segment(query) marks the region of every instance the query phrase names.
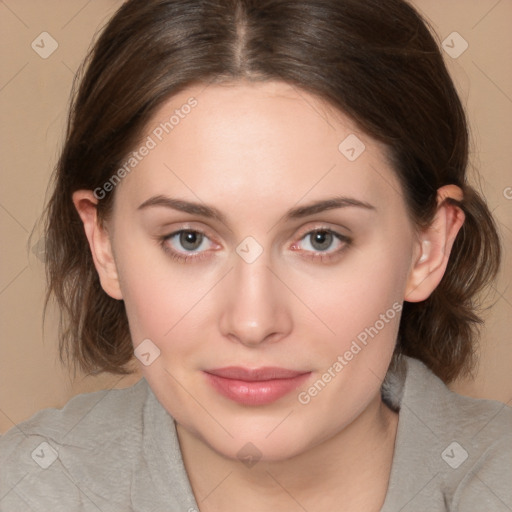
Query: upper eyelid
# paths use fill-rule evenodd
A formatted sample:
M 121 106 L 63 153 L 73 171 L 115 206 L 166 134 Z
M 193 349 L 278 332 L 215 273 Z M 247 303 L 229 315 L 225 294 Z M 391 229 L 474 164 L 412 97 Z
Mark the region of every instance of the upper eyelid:
M 308 228 L 304 231 L 302 236 L 311 230 L 322 229 L 322 228 L 337 232 L 341 229 L 345 229 L 348 233 L 352 233 L 352 229 L 345 224 L 341 224 L 336 220 L 327 220 L 316 219 L 306 220 L 303 218 L 299 218 L 296 222 L 301 225 L 305 224 L 310 225 L 315 224 L 313 228 Z M 213 239 L 218 238 L 214 236 L 216 235 L 210 236 L 210 234 L 216 231 L 216 228 L 208 225 L 208 223 L 201 219 L 192 220 L 185 220 L 185 219 L 180 222 L 170 222 L 164 224 L 170 225 L 174 224 L 179 226 L 173 232 L 189 229 L 192 231 L 198 231 L 207 235 Z M 292 232 L 290 231 L 297 232 L 297 227 L 290 227 L 285 231 Z M 232 229 L 228 228 L 230 236 L 235 235 Z M 201 228 L 195 228 L 193 224 L 200 224 Z M 335 224 L 337 227 L 329 227 L 330 224 Z M 202 226 L 207 225 L 206 231 Z M 341 235 L 350 237 L 350 235 L 339 234 Z M 319 212 L 314 214 L 317 215 L 324 212 Z
M 328 231 L 339 235 L 348 237 L 348 235 L 343 235 L 343 233 L 339 233 L 336 228 L 332 228 L 328 226 L 324 224 L 319 225 L 312 227 L 305 228 L 299 231 L 301 237 L 312 232 L 319 231 Z M 180 227 L 169 232 L 165 237 L 170 237 L 184 231 L 188 231 L 201 233 L 209 237 L 209 230 L 201 228 L 196 228 L 192 226 L 180 226 Z M 351 229 L 345 226 L 341 226 L 349 232 L 353 231 Z
M 210 234 L 213 232 L 207 228 L 206 229 L 202 227 L 200 228 L 195 227 L 188 224 L 193 224 L 191 223 L 185 223 L 178 227 L 174 229 L 166 230 L 164 234 L 163 233 L 163 238 L 170 238 L 175 235 L 182 232 L 187 231 L 200 233 L 206 236 L 211 239 L 216 238 Z
M 320 225 L 322 226 L 312 227 L 308 228 L 302 231 L 298 231 L 302 234 L 298 236 L 301 240 L 304 236 L 309 234 L 313 232 L 322 231 L 326 231 L 334 234 L 343 238 L 349 238 L 349 236 L 342 233 L 338 230 L 324 225 Z M 349 228 L 344 228 L 350 231 Z

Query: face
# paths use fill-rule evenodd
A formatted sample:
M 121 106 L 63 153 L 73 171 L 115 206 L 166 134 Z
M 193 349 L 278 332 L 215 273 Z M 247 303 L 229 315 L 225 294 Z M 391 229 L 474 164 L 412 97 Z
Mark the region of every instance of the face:
M 149 124 L 138 150 L 137 162 L 118 185 L 109 229 L 121 294 L 126 306 L 134 346 L 146 354 L 142 372 L 161 403 L 183 428 L 218 452 L 233 459 L 248 441 L 256 446 L 267 460 L 278 460 L 303 452 L 340 432 L 380 397 L 379 389 L 391 359 L 398 330 L 400 311 L 414 254 L 414 232 L 399 185 L 382 146 L 357 129 L 347 117 L 326 107 L 320 100 L 281 82 L 190 87 L 163 105 Z

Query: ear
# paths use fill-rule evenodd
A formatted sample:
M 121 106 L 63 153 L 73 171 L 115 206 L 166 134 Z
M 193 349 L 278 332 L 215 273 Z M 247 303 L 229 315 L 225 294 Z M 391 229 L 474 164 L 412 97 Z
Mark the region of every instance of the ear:
M 457 185 L 446 185 L 437 190 L 437 212 L 430 226 L 422 231 L 415 246 L 413 263 L 408 277 L 404 300 L 411 302 L 419 302 L 427 299 L 439 284 L 445 272 L 454 241 L 465 220 L 465 216 L 461 208 L 445 200 L 451 198 L 461 202 L 463 198 L 462 190 Z
M 94 263 L 99 276 L 101 285 L 104 291 L 110 296 L 121 301 L 122 297 L 117 270 L 113 254 L 110 236 L 105 226 L 98 220 L 97 209 L 98 200 L 90 190 L 78 190 L 72 194 L 72 199 L 76 209 L 83 223 L 86 236 L 88 240 Z

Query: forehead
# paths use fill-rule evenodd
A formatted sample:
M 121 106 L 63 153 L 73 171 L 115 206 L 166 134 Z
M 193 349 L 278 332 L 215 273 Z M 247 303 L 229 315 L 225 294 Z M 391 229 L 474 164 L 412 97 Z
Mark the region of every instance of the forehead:
M 386 156 L 385 147 L 360 131 L 353 121 L 312 95 L 282 82 L 195 85 L 180 92 L 161 105 L 147 125 L 136 152 L 140 149 L 136 164 L 120 185 L 129 201 L 139 204 L 152 195 L 167 194 L 208 202 L 213 198 L 225 207 L 237 202 L 260 209 L 263 204 L 295 204 L 303 197 L 311 201 L 332 192 L 371 201 L 375 204 L 400 200 L 400 187 Z M 143 145 L 150 149 L 142 151 Z

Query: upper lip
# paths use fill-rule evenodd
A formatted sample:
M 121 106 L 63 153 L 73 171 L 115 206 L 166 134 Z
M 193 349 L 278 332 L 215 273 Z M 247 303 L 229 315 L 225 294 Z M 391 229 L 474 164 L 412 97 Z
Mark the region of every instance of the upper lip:
M 264 381 L 278 379 L 287 379 L 296 377 L 308 373 L 307 371 L 298 371 L 276 367 L 264 367 L 252 369 L 232 366 L 209 370 L 206 370 L 207 373 L 229 379 L 241 380 L 250 382 L 253 381 Z

